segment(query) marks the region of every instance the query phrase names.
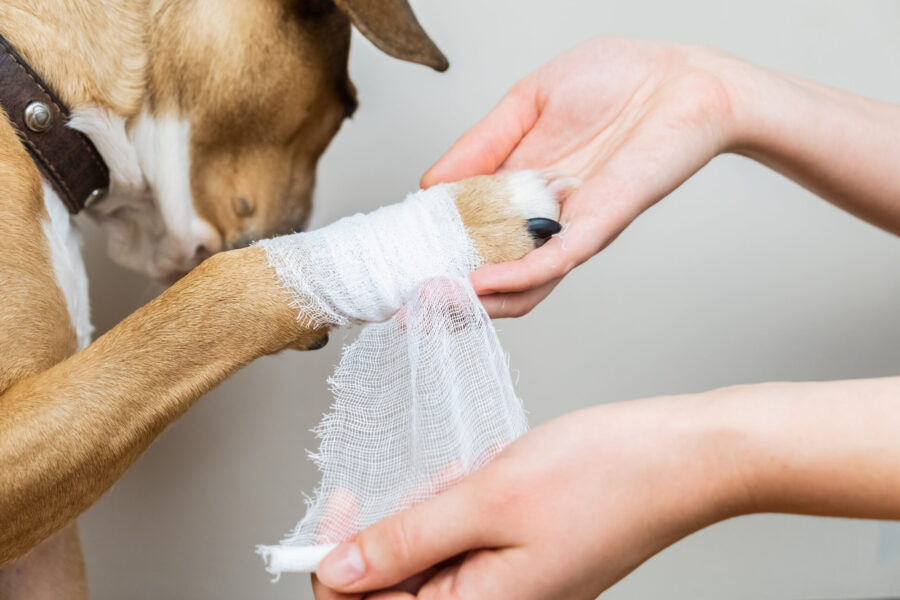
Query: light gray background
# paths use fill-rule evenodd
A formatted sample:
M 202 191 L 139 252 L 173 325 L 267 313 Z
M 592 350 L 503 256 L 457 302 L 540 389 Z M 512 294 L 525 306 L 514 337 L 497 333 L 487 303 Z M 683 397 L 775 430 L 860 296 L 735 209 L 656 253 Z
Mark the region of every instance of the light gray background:
M 900 241 L 844 214 L 777 175 L 743 158 L 722 156 L 641 219 L 603 254 L 575 272 L 531 316 L 499 323 L 505 345 L 521 375 L 518 388 L 536 424 L 579 407 L 658 394 L 697 391 L 740 382 L 846 378 L 897 374 L 900 360 Z M 356 34 L 350 68 L 360 92 L 361 109 L 344 127 L 322 162 L 314 223 L 320 225 L 352 212 L 396 201 L 415 188 L 419 175 L 463 130 L 482 116 L 514 81 L 549 58 L 593 34 L 609 34 L 714 45 L 760 63 L 885 100 L 900 102 L 900 2 L 666 2 L 543 0 L 418 0 L 413 3 L 422 22 L 451 59 L 451 71 L 442 75 L 383 56 Z M 289 575 L 273 586 L 253 550 L 255 543 L 276 541 L 303 515 L 302 491 L 312 491 L 318 476 L 303 451 L 316 445 L 309 430 L 329 403 L 325 380 L 338 358 L 341 333 L 326 350 L 308 354 L 292 353 L 259 361 L 221 385 L 162 435 L 143 458 L 80 521 L 94 598 L 311 598 L 306 577 Z M 757 516 L 725 522 L 688 538 L 648 562 L 604 596 L 617 599 L 672 598 L 833 598 L 900 594 L 900 525 L 784 516 Z M 96 235 L 87 245 L 94 317 L 101 332 L 159 291 L 152 285 L 111 265 Z

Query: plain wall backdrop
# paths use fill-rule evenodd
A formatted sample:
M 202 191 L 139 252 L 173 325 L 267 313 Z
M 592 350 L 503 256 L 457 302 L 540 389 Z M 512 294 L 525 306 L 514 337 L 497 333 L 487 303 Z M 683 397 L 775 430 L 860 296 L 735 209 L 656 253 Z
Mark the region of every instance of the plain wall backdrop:
M 525 318 L 497 322 L 519 378 L 517 388 L 535 425 L 579 407 L 661 394 L 700 391 L 735 383 L 886 376 L 900 372 L 900 240 L 845 214 L 773 172 L 739 156 L 721 156 L 640 219 L 606 251 L 570 275 L 543 304 Z M 362 103 L 354 119 L 346 123 L 321 163 L 313 226 L 397 200 L 416 188 L 419 175 L 469 126 L 482 117 L 517 79 L 568 47 L 597 34 L 713 45 L 746 59 L 887 101 L 900 102 L 900 2 L 768 2 L 561 0 L 413 0 L 418 17 L 452 62 L 446 74 L 391 59 L 354 33 L 350 67 Z M 335 333 L 328 348 L 314 353 L 289 353 L 257 361 L 205 397 L 182 419 L 170 427 L 138 462 L 80 521 L 92 594 L 95 599 L 312 598 L 307 577 L 287 575 L 274 585 L 253 550 L 255 544 L 277 542 L 305 512 L 301 493 L 313 490 L 319 475 L 304 453 L 317 445 L 310 431 L 330 402 L 325 382 L 339 356 L 343 333 Z M 649 561 L 604 596 L 613 599 L 828 598 L 900 595 L 900 524 L 773 515 L 732 519 L 687 538 Z M 100 233 L 87 225 L 87 255 L 95 322 L 100 334 L 159 291 L 156 286 L 109 263 Z

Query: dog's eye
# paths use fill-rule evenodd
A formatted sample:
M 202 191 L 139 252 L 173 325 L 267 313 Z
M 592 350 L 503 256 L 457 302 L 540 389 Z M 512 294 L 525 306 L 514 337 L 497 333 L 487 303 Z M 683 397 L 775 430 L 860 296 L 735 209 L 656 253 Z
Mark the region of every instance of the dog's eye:
M 255 208 L 252 202 L 247 197 L 242 196 L 232 198 L 232 206 L 235 213 L 240 217 L 245 217 L 249 216 L 253 213 Z

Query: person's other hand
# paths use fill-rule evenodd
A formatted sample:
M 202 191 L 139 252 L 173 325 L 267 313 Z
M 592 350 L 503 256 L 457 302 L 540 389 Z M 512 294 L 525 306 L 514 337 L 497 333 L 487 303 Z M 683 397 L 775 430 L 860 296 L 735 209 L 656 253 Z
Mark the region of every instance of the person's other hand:
M 610 404 L 566 415 L 538 428 L 512 443 L 493 461 L 441 495 L 373 525 L 333 550 L 318 567 L 320 582 L 314 582 L 317 600 L 407 600 L 411 598 L 438 600 L 515 598 L 519 600 L 570 600 L 594 598 L 655 553 L 688 534 L 725 518 L 747 513 L 774 512 L 875 519 L 900 519 L 900 436 L 900 411 L 896 411 L 900 377 L 827 382 L 773 383 L 731 387 L 700 394 Z
M 522 316 L 540 302 L 568 272 L 604 248 L 643 211 L 668 194 L 733 142 L 735 131 L 735 95 L 728 77 L 747 66 L 728 56 L 700 48 L 661 45 L 618 39 L 591 40 L 556 58 L 518 82 L 483 120 L 466 132 L 422 178 L 422 187 L 498 170 L 548 169 L 581 178 L 583 185 L 562 207 L 563 233 L 517 262 L 483 267 L 472 275 L 472 283 L 492 317 Z
M 645 400 L 604 406 L 570 414 L 538 428 L 511 444 L 492 462 L 438 497 L 372 526 L 332 552 L 321 564 L 314 585 L 317 600 L 361 599 L 366 591 L 393 587 L 392 591 L 368 592 L 364 597 L 372 600 L 433 599 L 486 599 L 549 600 L 593 598 L 653 554 L 691 532 L 739 511 L 746 494 L 731 459 L 706 428 L 698 425 L 710 402 L 706 395 Z

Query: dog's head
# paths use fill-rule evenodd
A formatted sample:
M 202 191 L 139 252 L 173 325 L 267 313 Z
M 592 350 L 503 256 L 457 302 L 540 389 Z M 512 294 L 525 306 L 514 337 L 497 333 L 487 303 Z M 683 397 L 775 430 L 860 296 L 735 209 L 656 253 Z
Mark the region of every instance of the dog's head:
M 101 202 L 94 213 L 113 225 L 110 229 L 113 259 L 161 278 L 172 278 L 189 270 L 211 252 L 238 247 L 263 237 L 302 230 L 309 219 L 317 162 L 343 121 L 356 109 L 356 93 L 347 71 L 351 23 L 382 50 L 395 57 L 444 70 L 448 62 L 419 25 L 406 0 L 173 0 L 160 3 L 151 16 L 148 94 L 144 112 L 130 127 L 148 189 L 144 216 L 136 202 L 120 205 L 113 199 Z M 148 218 L 151 203 L 158 215 Z

